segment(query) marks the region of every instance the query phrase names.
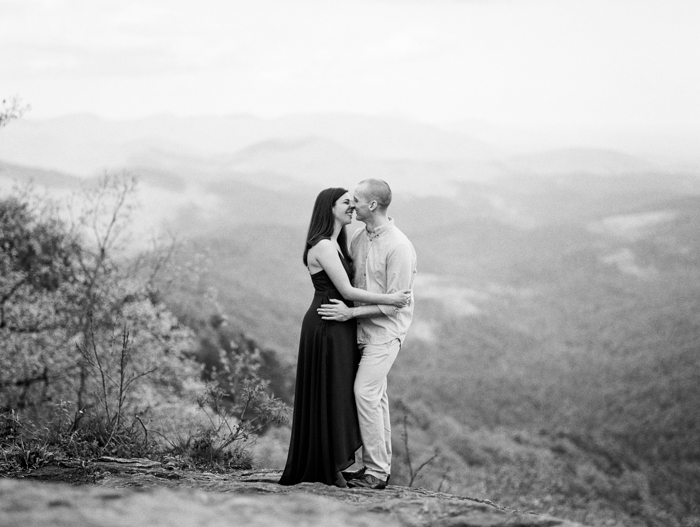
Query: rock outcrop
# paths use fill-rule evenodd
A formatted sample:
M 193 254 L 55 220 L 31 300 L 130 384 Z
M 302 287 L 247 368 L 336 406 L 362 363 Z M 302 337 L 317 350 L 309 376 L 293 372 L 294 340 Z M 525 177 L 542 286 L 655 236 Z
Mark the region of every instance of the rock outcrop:
M 291 487 L 280 486 L 276 482 L 280 475 L 278 471 L 243 471 L 227 474 L 219 474 L 182 470 L 146 460 L 119 460 L 107 458 L 91 465 L 89 472 L 83 467 L 45 467 L 20 479 L 0 479 L 0 524 L 4 527 L 109 527 L 136 526 L 149 527 L 172 526 L 249 526 L 282 527 L 292 526 L 463 527 L 582 527 L 574 522 L 506 509 L 487 501 L 391 485 L 386 490 L 342 489 L 319 484 L 305 483 Z M 90 482 L 77 485 L 50 481 L 85 481 L 86 473 Z

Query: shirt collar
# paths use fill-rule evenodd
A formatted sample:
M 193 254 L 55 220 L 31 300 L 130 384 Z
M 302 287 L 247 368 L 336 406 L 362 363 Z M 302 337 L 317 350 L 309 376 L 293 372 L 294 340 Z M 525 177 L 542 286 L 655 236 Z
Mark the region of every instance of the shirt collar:
M 394 222 L 393 218 L 389 217 L 387 222 L 376 228 L 372 231 L 366 228 L 366 232 L 369 238 L 370 239 L 374 239 L 391 230 L 394 226 Z

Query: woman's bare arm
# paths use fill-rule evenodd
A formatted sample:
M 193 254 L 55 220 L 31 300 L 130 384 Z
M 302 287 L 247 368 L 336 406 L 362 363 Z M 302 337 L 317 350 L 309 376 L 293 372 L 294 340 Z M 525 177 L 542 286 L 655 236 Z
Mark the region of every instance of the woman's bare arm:
M 389 294 L 372 293 L 352 286 L 346 272 L 335 244 L 329 240 L 322 240 L 310 249 L 307 257 L 309 262 L 314 262 L 321 267 L 327 273 L 334 285 L 345 299 L 370 304 L 390 305 L 400 307 L 406 305 L 410 300 L 410 291 L 402 291 Z

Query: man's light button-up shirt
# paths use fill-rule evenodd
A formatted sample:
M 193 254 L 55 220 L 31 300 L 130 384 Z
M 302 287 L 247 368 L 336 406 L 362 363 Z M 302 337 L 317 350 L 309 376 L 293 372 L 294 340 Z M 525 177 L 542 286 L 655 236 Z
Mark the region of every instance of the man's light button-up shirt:
M 354 286 L 374 293 L 391 293 L 406 289 L 413 289 L 417 268 L 417 260 L 415 251 L 410 241 L 394 224 L 390 217 L 388 222 L 371 232 L 366 229 L 359 229 L 353 236 L 351 243 L 351 253 L 355 266 Z M 403 343 L 413 316 L 413 298 L 409 306 L 398 308 L 386 305 L 379 306 L 384 316 L 358 319 L 358 342 L 362 344 L 384 344 L 398 338 Z

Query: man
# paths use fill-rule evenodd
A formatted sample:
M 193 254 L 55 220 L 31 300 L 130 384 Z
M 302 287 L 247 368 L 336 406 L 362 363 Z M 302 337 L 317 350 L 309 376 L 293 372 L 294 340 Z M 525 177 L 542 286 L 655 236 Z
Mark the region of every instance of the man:
M 348 486 L 378 489 L 385 488 L 390 475 L 391 465 L 391 431 L 387 390 L 387 375 L 396 358 L 407 333 L 413 314 L 413 301 L 404 308 L 358 304 L 350 309 L 340 300 L 331 300 L 332 304 L 323 304 L 317 312 L 325 319 L 343 321 L 355 318 L 358 324 L 358 342 L 362 355 L 354 386 L 354 390 L 363 445 L 363 468 L 348 480 Z M 416 253 L 410 241 L 394 224 L 387 212 L 392 196 L 388 183 L 377 179 L 367 179 L 359 183 L 354 193 L 354 202 L 357 219 L 365 224 L 365 228 L 357 231 L 353 236 L 350 248 L 355 267 L 353 283 L 355 287 L 378 293 L 389 293 L 413 288 L 416 272 Z

